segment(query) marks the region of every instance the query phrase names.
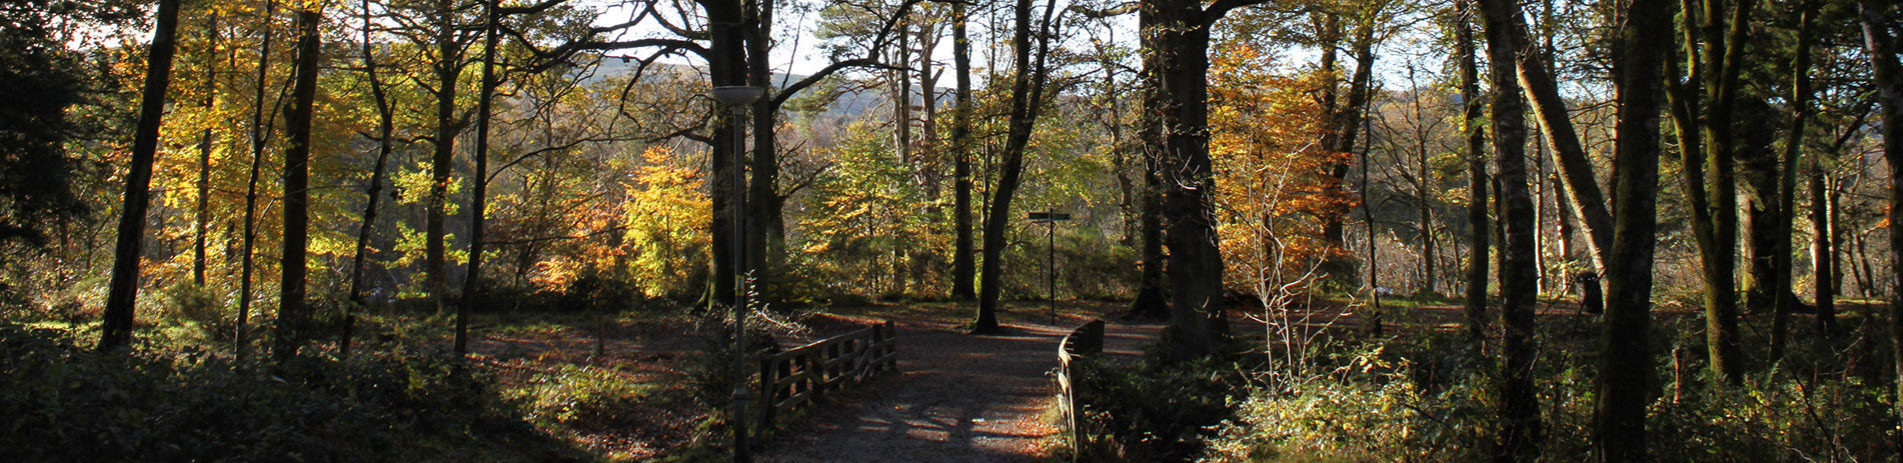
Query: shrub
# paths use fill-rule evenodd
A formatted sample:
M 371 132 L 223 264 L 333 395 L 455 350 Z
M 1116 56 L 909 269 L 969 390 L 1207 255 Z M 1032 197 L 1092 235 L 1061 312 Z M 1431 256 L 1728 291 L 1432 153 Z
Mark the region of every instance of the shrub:
M 555 371 L 535 374 L 528 386 L 516 392 L 516 398 L 522 400 L 527 418 L 546 427 L 564 426 L 587 431 L 605 430 L 629 423 L 636 418 L 635 407 L 653 391 L 654 386 L 639 384 L 615 369 L 589 366 L 566 365 Z
M 1135 365 L 1125 366 L 1087 359 L 1072 363 L 1082 430 L 1088 441 L 1078 444 L 1083 460 L 1174 461 L 1186 460 L 1200 451 L 1206 429 L 1231 417 L 1230 401 L 1245 389 L 1247 379 L 1236 360 L 1217 356 L 1174 362 L 1164 360 L 1159 352 L 1152 352 Z
M 175 357 L 156 354 L 91 352 L 61 332 L 0 325 L 0 421 L 11 428 L 0 436 L 0 454 L 17 461 L 267 461 L 287 459 L 329 461 L 574 460 L 576 456 L 523 423 L 489 388 L 489 382 L 458 362 L 430 357 L 361 356 L 347 362 L 303 357 L 275 366 L 235 362 L 189 350 Z

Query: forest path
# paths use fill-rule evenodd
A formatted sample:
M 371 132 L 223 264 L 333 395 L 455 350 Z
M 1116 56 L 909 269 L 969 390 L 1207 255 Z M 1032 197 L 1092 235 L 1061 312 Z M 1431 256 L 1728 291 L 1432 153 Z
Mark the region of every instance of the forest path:
M 864 316 L 894 319 L 898 327 L 899 371 L 854 388 L 836 398 L 832 406 L 813 411 L 763 445 L 756 460 L 770 462 L 992 462 L 1029 461 L 1048 455 L 1048 437 L 1059 430 L 1051 424 L 1055 386 L 1049 372 L 1057 367 L 1055 353 L 1060 339 L 1079 324 L 1096 317 L 1107 320 L 1105 351 L 1113 356 L 1135 358 L 1160 332 L 1162 324 L 1122 322 L 1101 314 L 1117 313 L 1122 308 L 1104 305 L 1067 307 L 1053 322 L 1043 305 L 1004 308 L 999 317 L 1010 325 L 1005 334 L 980 336 L 966 334 L 960 317 L 949 317 L 939 312 L 956 309 L 945 307 L 885 307 Z

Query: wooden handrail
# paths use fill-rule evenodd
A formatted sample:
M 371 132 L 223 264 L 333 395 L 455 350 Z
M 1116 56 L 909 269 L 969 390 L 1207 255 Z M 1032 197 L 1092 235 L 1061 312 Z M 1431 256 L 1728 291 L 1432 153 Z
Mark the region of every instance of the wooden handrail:
M 1057 351 L 1060 366 L 1057 378 L 1060 395 L 1060 411 L 1062 415 L 1062 422 L 1069 428 L 1072 450 L 1072 461 L 1077 460 L 1082 440 L 1081 431 L 1079 425 L 1071 363 L 1076 358 L 1094 356 L 1102 352 L 1105 333 L 1105 322 L 1099 319 L 1084 323 L 1063 338 Z
M 763 434 L 772 429 L 776 417 L 781 413 L 820 399 L 829 391 L 836 391 L 865 380 L 878 371 L 896 369 L 895 324 L 889 320 L 880 324 L 824 339 L 802 346 L 764 356 L 759 360 L 760 368 L 759 396 L 760 403 L 757 433 Z

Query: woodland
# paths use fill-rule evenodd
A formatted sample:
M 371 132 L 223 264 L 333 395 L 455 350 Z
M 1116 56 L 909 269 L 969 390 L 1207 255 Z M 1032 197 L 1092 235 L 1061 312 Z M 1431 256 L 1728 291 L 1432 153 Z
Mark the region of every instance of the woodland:
M 1903 2 L 1877 0 L 17 0 L 0 5 L 0 430 L 0 459 L 16 461 L 727 461 L 800 441 L 747 434 L 731 392 L 749 388 L 749 359 L 885 319 L 954 334 L 954 343 L 1022 338 L 1094 318 L 1162 327 L 1142 355 L 1065 364 L 1079 406 L 1074 432 L 1042 431 L 1038 447 L 981 461 L 1895 461 L 1903 457 L 1903 239 L 1890 225 L 1903 219 Z M 966 459 L 841 447 L 836 461 Z M 757 99 L 722 102 L 715 89 L 759 88 Z M 864 395 L 909 384 L 871 382 Z M 1057 426 L 1047 412 L 1026 425 Z

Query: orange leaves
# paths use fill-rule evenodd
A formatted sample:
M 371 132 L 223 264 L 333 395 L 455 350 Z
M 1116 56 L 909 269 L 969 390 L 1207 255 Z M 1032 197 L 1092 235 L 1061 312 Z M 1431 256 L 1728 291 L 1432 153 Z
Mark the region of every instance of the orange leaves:
M 1321 226 L 1328 218 L 1341 216 L 1354 206 L 1356 199 L 1342 190 L 1331 169 L 1350 160 L 1351 154 L 1324 150 L 1320 143 L 1326 131 L 1326 111 L 1309 96 L 1313 90 L 1330 84 L 1321 73 L 1280 74 L 1273 71 L 1267 56 L 1247 44 L 1231 43 L 1213 47 L 1210 81 L 1210 150 L 1218 178 L 1217 207 L 1226 274 L 1254 280 L 1289 278 L 1317 259 L 1340 252 L 1321 238 Z

